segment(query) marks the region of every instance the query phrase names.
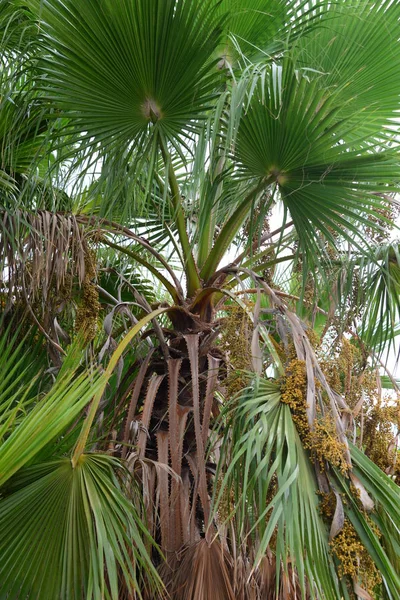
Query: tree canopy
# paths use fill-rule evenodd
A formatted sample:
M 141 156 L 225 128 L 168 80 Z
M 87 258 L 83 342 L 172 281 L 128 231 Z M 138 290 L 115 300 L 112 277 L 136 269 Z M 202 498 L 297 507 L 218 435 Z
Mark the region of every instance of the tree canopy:
M 171 598 L 175 600 L 398 600 L 400 593 L 400 471 L 399 466 L 400 388 L 392 367 L 399 354 L 400 280 L 399 213 L 400 3 L 390 0 L 4 0 L 0 1 L 0 574 L 0 600 L 119 600 Z

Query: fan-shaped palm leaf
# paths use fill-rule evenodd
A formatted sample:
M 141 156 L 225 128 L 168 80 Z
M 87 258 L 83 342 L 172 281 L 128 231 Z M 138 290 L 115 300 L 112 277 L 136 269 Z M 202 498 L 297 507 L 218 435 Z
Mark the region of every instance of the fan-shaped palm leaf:
M 41 371 L 45 357 L 45 352 L 40 339 L 36 341 L 37 349 L 34 356 L 29 356 L 28 346 L 33 343 L 34 335 L 33 331 L 23 334 L 23 325 L 18 324 L 11 319 L 7 327 L 4 327 L 5 318 L 1 318 L 0 325 L 3 325 L 0 337 L 0 371 L 2 375 L 0 386 L 0 445 L 6 437 L 8 437 L 26 415 L 31 408 L 37 398 L 38 391 L 41 387 L 38 376 Z M 41 384 L 45 383 L 42 378 Z
M 202 117 L 210 102 L 210 97 L 215 85 L 215 72 L 209 59 L 218 40 L 219 25 L 212 2 L 161 0 L 122 0 L 117 3 L 107 0 L 84 0 L 80 2 L 53 0 L 37 3 L 44 33 L 43 42 L 49 58 L 43 62 L 43 80 L 47 93 L 69 118 L 75 129 L 106 142 L 114 139 L 125 146 L 147 132 L 151 124 L 168 138 L 175 139 L 193 129 L 193 121 Z
M 296 73 L 287 62 L 283 69 L 274 66 L 254 95 L 246 115 L 241 120 L 237 138 L 236 156 L 246 177 L 255 177 L 259 183 L 258 191 L 273 184 L 278 186 L 283 203 L 291 215 L 303 249 L 310 251 L 318 249 L 319 244 L 318 237 L 321 233 L 335 245 L 334 233 L 360 239 L 360 223 L 366 222 L 363 213 L 373 212 L 379 205 L 379 199 L 371 193 L 384 189 L 391 190 L 400 175 L 397 158 L 393 150 L 381 151 L 372 147 L 362 152 L 354 150 L 346 138 L 351 132 L 351 125 L 347 120 L 338 118 L 340 96 L 330 92 L 318 89 L 317 81 L 312 82 Z
M 0 53 L 3 63 L 0 68 L 0 150 L 1 168 L 9 177 L 15 179 L 15 186 L 21 189 L 29 175 L 34 175 L 37 179 L 38 171 L 33 171 L 45 154 L 44 141 L 48 125 L 43 106 L 35 88 L 33 81 L 26 76 L 26 70 L 28 66 L 26 57 L 7 56 L 6 51 L 2 46 L 0 38 Z M 7 185 L 0 185 L 0 203 L 4 205 L 4 200 L 1 196 L 2 189 L 7 192 Z M 7 193 L 3 195 L 7 197 Z
M 362 337 L 366 342 L 368 346 L 372 347 L 380 353 L 387 343 L 393 344 L 395 331 L 400 319 L 400 257 L 398 244 L 389 244 L 378 249 L 376 253 L 377 266 L 370 265 L 369 275 L 362 270 L 361 277 L 368 291 L 368 304 L 363 316 Z
M 306 34 L 318 21 L 317 17 L 326 10 L 328 4 L 325 0 L 312 2 L 305 0 L 298 1 L 294 0 L 287 1 L 275 0 L 222 0 L 222 2 L 215 1 L 220 5 L 219 11 L 222 15 L 226 12 L 228 17 L 223 30 L 229 36 L 234 36 L 235 40 L 227 38 L 223 50 L 226 58 L 232 53 L 236 55 L 234 41 L 238 44 L 245 57 L 252 60 L 269 58 L 282 52 L 289 42 L 294 42 L 299 33 Z
M 226 514 L 226 504 L 230 505 L 228 520 L 232 519 L 239 539 L 243 540 L 247 533 L 248 543 L 257 547 L 257 560 L 265 555 L 268 545 L 272 545 L 278 563 L 287 564 L 288 559 L 295 564 L 300 586 L 305 590 L 305 577 L 309 582 L 308 592 L 318 598 L 340 598 L 347 594 L 344 583 L 337 575 L 337 565 L 329 548 L 329 532 L 321 517 L 317 497 L 319 488 L 308 454 L 299 438 L 289 407 L 281 402 L 279 387 L 275 382 L 260 380 L 234 400 L 235 408 L 226 407 L 222 419 L 227 426 L 218 472 L 220 482 L 216 496 L 216 509 Z M 400 582 L 395 568 L 398 562 L 399 536 L 399 487 L 357 448 L 351 445 L 351 456 L 354 462 L 350 481 L 334 469 L 338 480 L 333 485 L 347 497 L 344 512 L 353 525 L 365 549 L 377 566 L 390 599 L 395 599 L 399 591 Z M 358 479 L 377 504 L 374 511 L 369 518 L 351 490 L 350 482 Z M 376 523 L 380 531 L 388 531 L 388 540 L 380 539 L 370 519 Z M 390 545 L 391 559 L 385 551 L 384 545 Z
M 400 579 L 398 569 L 400 562 L 400 494 L 399 487 L 386 475 L 361 451 L 357 447 L 350 445 L 351 456 L 354 463 L 354 472 L 376 503 L 376 510 L 368 517 L 352 494 L 348 484 L 341 476 L 337 474 L 345 499 L 344 510 L 353 525 L 365 547 L 374 561 L 383 579 L 383 584 L 388 598 L 395 600 L 400 592 Z M 387 533 L 387 538 L 382 536 L 383 531 Z M 385 550 L 389 547 L 389 553 Z
M 80 346 L 74 345 L 71 349 L 65 360 L 56 382 L 43 398 L 38 401 L 36 392 L 31 390 L 31 385 L 23 384 L 18 391 L 19 402 L 16 397 L 17 393 L 14 387 L 10 385 L 8 389 L 8 396 L 3 392 L 0 416 L 12 406 L 12 411 L 5 423 L 8 427 L 2 426 L 2 436 L 4 440 L 0 447 L 0 486 L 4 485 L 15 473 L 25 465 L 31 462 L 33 458 L 68 427 L 90 401 L 103 382 L 95 372 L 91 377 L 86 373 L 77 375 L 76 370 L 79 364 L 80 354 L 77 350 Z M 12 427 L 15 418 L 19 413 L 27 410 L 35 399 L 36 403 L 23 420 L 19 422 L 17 427 Z M 15 353 L 7 359 L 10 367 L 15 360 Z
M 132 591 L 139 589 L 140 568 L 146 569 L 146 581 L 152 581 L 155 586 L 159 585 L 159 580 L 142 540 L 145 531 L 135 506 L 123 493 L 118 477 L 126 474 L 118 460 L 107 455 L 82 455 L 79 462 L 73 469 L 70 459 L 64 459 L 28 468 L 16 477 L 7 491 L 6 497 L 0 501 L 0 529 L 2 533 L 0 545 L 0 598 L 11 600 L 27 596 L 33 600 L 56 598 L 67 600 L 79 600 L 83 597 L 93 600 L 109 599 L 117 600 L 119 577 L 123 577 L 128 589 Z
M 347 0 L 343 3 L 334 4 L 324 20 L 323 25 L 309 37 L 301 37 L 294 52 L 297 68 L 312 69 L 308 72 L 311 77 L 319 76 L 322 87 L 339 90 L 341 100 L 337 99 L 340 116 L 348 116 L 356 127 L 357 135 L 383 135 L 383 126 L 392 124 L 400 108 L 400 86 L 393 82 L 398 82 L 400 77 L 400 55 L 398 47 L 400 32 L 400 5 L 390 0 L 379 2 L 367 2 L 363 0 Z
M 252 388 L 235 400 L 236 408 L 227 407 L 228 426 L 223 445 L 220 464 L 222 480 L 216 502 L 217 509 L 221 504 L 221 499 L 232 491 L 234 495 L 233 508 L 230 518 L 234 517 L 238 535 L 242 540 L 245 533 L 252 539 L 256 535 L 256 562 L 264 555 L 274 536 L 278 569 L 276 584 L 279 588 L 279 571 L 281 562 L 286 566 L 288 558 L 295 563 L 301 588 L 305 593 L 306 577 L 312 589 L 316 588 L 322 598 L 339 598 L 338 586 L 333 573 L 333 563 L 328 551 L 328 532 L 318 512 L 317 484 L 311 470 L 311 466 L 292 420 L 289 407 L 281 403 L 279 387 L 275 382 L 260 380 Z

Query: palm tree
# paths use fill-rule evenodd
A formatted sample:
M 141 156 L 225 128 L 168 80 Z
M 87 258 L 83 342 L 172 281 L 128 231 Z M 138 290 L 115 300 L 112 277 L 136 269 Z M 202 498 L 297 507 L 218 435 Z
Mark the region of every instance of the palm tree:
M 0 599 L 99 599 L 164 598 L 203 600 L 289 598 L 395 600 L 400 594 L 400 505 L 397 433 L 399 384 L 384 358 L 396 347 L 400 309 L 400 253 L 395 237 L 399 170 L 397 113 L 400 107 L 399 5 L 391 0 L 349 0 L 333 3 L 323 0 L 4 0 L 0 9 L 1 36 L 0 187 L 1 326 L 0 353 L 4 380 L 0 385 Z

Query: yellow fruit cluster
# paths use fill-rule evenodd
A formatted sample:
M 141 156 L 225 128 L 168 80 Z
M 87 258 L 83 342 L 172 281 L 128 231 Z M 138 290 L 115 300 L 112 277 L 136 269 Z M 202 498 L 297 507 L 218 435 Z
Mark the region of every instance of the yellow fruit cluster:
M 345 444 L 339 441 L 334 420 L 328 413 L 316 422 L 315 428 L 311 434 L 312 444 L 312 448 L 320 464 L 321 470 L 324 470 L 325 465 L 325 461 L 340 469 L 345 476 L 348 472 L 349 466 L 345 457 L 346 448 Z
M 311 456 L 317 458 L 323 471 L 327 462 L 340 469 L 345 475 L 348 470 L 348 466 L 345 456 L 346 447 L 337 437 L 335 424 L 329 413 L 317 419 L 314 426 L 313 430 L 311 430 L 308 422 L 306 410 L 307 409 L 306 396 L 307 379 L 305 362 L 297 359 L 295 359 L 290 362 L 283 382 L 281 386 L 281 401 L 289 406 L 291 410 L 293 419 L 303 444 L 306 449 L 310 450 Z
M 87 342 L 93 340 L 96 334 L 98 318 L 101 306 L 99 300 L 98 292 L 95 284 L 93 280 L 96 276 L 96 262 L 95 253 L 87 249 L 85 257 L 85 275 L 82 287 L 82 298 L 77 310 L 75 322 L 75 330 L 83 333 Z
M 333 490 L 328 493 L 318 491 L 317 493 L 320 497 L 319 506 L 319 511 L 322 517 L 323 517 L 329 522 L 333 517 L 335 512 L 336 502 L 336 498 Z
M 382 399 L 379 392 L 377 380 L 379 375 L 376 370 L 367 365 L 361 349 L 356 341 L 342 337 L 338 340 L 336 350 L 328 360 L 325 356 L 320 358 L 320 363 L 328 382 L 332 388 L 345 397 L 346 402 L 352 410 L 358 406 L 355 416 L 355 420 L 359 434 L 359 441 L 368 457 L 380 468 L 391 475 L 400 476 L 400 460 L 396 459 L 397 448 L 393 442 L 394 432 L 400 425 L 400 398 L 396 400 L 391 396 Z M 363 405 L 360 410 L 360 401 Z
M 235 506 L 235 497 L 234 488 L 227 486 L 225 486 L 221 495 L 221 498 L 218 505 L 218 514 L 221 522 L 223 523 L 229 519 Z M 223 476 L 222 476 L 217 480 L 216 487 L 216 498 L 218 498 L 221 491 Z
M 332 553 L 337 557 L 340 562 L 339 571 L 339 576 L 348 576 L 359 581 L 361 586 L 371 594 L 376 586 L 381 582 L 381 577 L 367 551 L 361 542 L 353 526 L 347 518 L 341 530 L 330 543 Z
M 365 419 L 363 444 L 367 455 L 379 468 L 393 475 L 400 476 L 400 467 L 399 460 L 396 461 L 397 446 L 393 443 L 394 431 L 394 426 L 400 427 L 400 396 L 396 401 L 392 398 L 385 404 L 379 402 L 371 407 L 367 412 Z
M 245 312 L 239 305 L 234 304 L 229 306 L 229 316 L 223 320 L 220 339 L 219 341 L 221 349 L 226 353 L 227 357 L 228 373 L 225 382 L 226 392 L 226 396 L 229 400 L 233 397 L 246 386 L 248 382 L 243 372 L 251 370 L 251 339 L 252 327 L 250 321 Z

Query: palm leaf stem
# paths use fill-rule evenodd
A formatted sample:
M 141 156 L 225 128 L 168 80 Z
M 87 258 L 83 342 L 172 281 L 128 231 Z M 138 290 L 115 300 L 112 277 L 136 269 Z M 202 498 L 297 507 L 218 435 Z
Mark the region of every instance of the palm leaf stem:
M 100 286 L 96 284 L 96 288 L 100 295 L 106 300 L 110 303 L 114 305 L 118 305 L 119 301 L 106 290 Z
M 127 227 L 123 226 L 116 222 L 101 218 L 100 220 L 92 216 L 89 217 L 81 214 L 76 216 L 76 222 L 86 225 L 92 225 L 95 227 L 107 228 L 109 229 L 108 233 L 117 234 L 123 234 L 127 237 L 133 240 L 143 247 L 159 261 L 170 275 L 179 293 L 183 298 L 183 291 L 180 283 L 173 270 L 161 254 L 155 250 L 149 242 L 141 237 L 135 234 Z
M 214 282 L 219 278 L 224 275 L 227 277 L 225 283 L 230 289 L 233 289 L 238 282 L 242 282 L 249 278 L 246 273 L 240 274 L 236 273 L 230 277 L 226 270 L 228 268 L 224 266 L 224 268 L 217 272 L 215 276 L 211 281 Z M 252 270 L 256 273 L 270 268 L 282 263 L 292 261 L 296 256 L 291 254 L 262 263 L 255 265 Z M 241 266 L 245 268 L 252 265 L 253 261 L 248 261 Z M 229 267 L 238 268 L 235 266 L 229 265 Z
M 177 256 L 183 268 L 184 264 L 184 258 L 180 247 L 179 244 L 175 238 L 173 232 L 166 222 L 165 224 L 164 222 L 164 227 L 165 231 L 168 235 L 169 239 L 170 239 Z
M 207 282 L 213 275 L 224 254 L 233 240 L 249 211 L 257 195 L 272 181 L 263 179 L 246 197 L 234 212 L 222 228 L 212 249 L 208 257 L 206 262 L 200 272 L 200 277 Z
M 176 175 L 172 165 L 171 158 L 165 142 L 160 135 L 160 146 L 166 169 L 168 169 L 168 178 L 172 196 L 171 199 L 175 215 L 176 223 L 184 260 L 184 267 L 187 280 L 187 289 L 189 297 L 193 296 L 197 289 L 201 288 L 201 283 L 197 268 L 193 257 L 192 248 L 190 243 L 186 226 L 185 216 L 181 200 L 182 199 Z
M 199 268 L 202 268 L 206 261 L 212 247 L 214 233 L 216 222 L 215 207 L 212 207 L 210 212 L 204 220 L 202 229 L 200 231 L 198 246 L 197 257 Z M 225 157 L 222 156 L 219 160 L 213 177 L 214 181 L 219 177 L 221 177 L 225 164 Z M 221 181 L 218 186 L 218 191 L 215 196 L 221 191 L 223 185 Z
M 264 258 L 264 255 L 271 252 L 271 249 L 266 249 L 268 250 L 262 252 L 254 257 L 254 259 L 249 259 L 242 264 L 241 267 L 251 267 L 255 272 L 269 268 L 281 263 L 291 261 L 295 259 L 296 255 L 292 254 L 284 256 L 267 261 L 263 263 L 259 263 L 260 259 Z
M 301 301 L 305 304 L 312 304 L 302 299 L 298 296 L 291 294 L 283 292 L 279 290 L 273 289 L 274 293 L 279 297 L 291 300 Z M 256 294 L 259 292 L 266 292 L 261 288 L 248 288 L 250 289 L 239 290 L 233 293 L 236 295 L 252 294 Z M 328 312 L 317 306 L 315 308 L 316 311 L 325 316 L 328 317 Z
M 168 281 L 164 275 L 155 267 L 150 263 L 144 259 L 141 255 L 123 246 L 114 243 L 107 239 L 103 239 L 104 243 L 108 246 L 130 257 L 150 271 L 160 282 L 170 294 L 176 304 L 181 304 L 183 300 L 179 293 L 172 283 Z
M 113 371 L 127 346 L 141 330 L 144 326 L 161 314 L 167 312 L 170 308 L 160 308 L 144 316 L 126 335 L 118 345 L 111 358 L 105 372 L 103 382 L 92 401 L 88 415 L 85 421 L 75 447 L 71 461 L 74 469 L 78 463 L 80 458 L 83 454 L 96 413 L 109 379 L 112 375 Z
M 261 245 L 270 240 L 277 235 L 293 225 L 293 221 L 289 221 L 278 228 L 272 232 L 268 232 L 264 234 L 261 238 L 256 240 L 252 245 L 244 250 L 232 263 L 234 266 L 238 266 L 244 258 L 251 257 L 254 261 L 254 257 L 252 255 Z

